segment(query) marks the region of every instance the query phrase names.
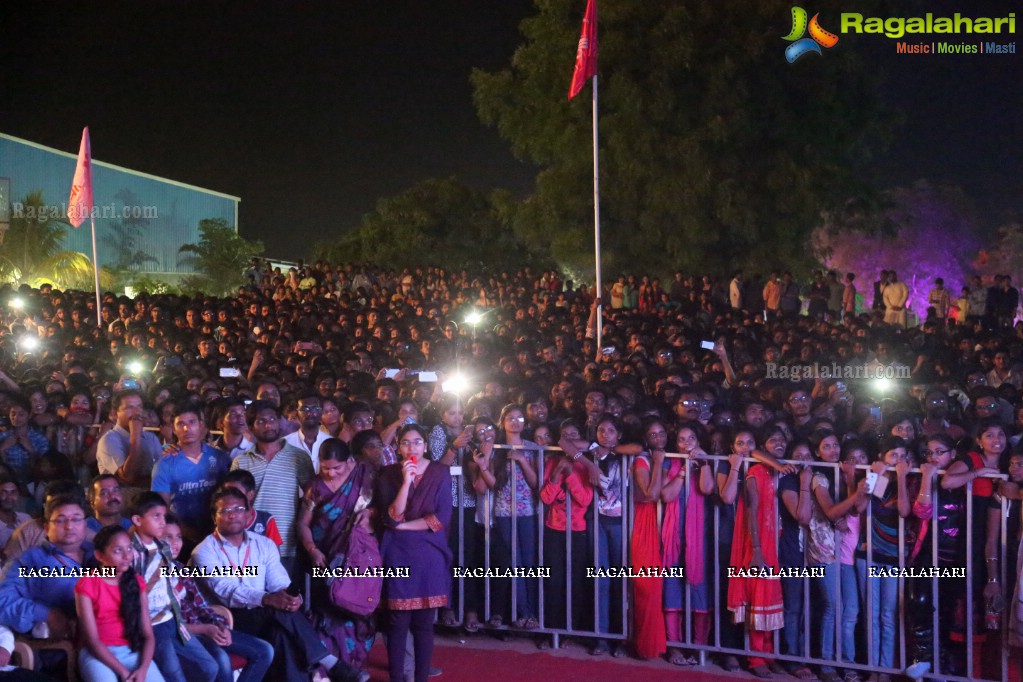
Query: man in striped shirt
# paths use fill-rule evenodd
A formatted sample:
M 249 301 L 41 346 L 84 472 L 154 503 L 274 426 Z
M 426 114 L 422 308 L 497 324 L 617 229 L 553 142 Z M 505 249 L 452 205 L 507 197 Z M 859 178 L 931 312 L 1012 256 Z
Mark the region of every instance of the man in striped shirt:
M 256 496 L 253 504 L 256 509 L 267 512 L 276 519 L 282 542 L 280 549 L 282 563 L 293 577 L 296 569 L 296 540 L 295 525 L 298 501 L 305 487 L 314 475 L 312 463 L 307 452 L 286 444 L 280 433 L 280 414 L 277 407 L 271 402 L 258 400 L 250 404 L 246 414 L 248 426 L 256 441 L 254 447 L 239 455 L 232 464 L 232 469 L 243 469 L 251 472 L 256 482 Z

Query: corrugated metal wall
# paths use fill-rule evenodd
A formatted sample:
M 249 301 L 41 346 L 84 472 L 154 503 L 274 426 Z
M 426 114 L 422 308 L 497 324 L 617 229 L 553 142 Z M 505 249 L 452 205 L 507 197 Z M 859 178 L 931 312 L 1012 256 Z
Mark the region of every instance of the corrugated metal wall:
M 152 256 L 157 262 L 147 262 L 134 268 L 144 272 L 189 273 L 192 269 L 178 265 L 178 251 L 181 245 L 199 241 L 198 224 L 202 219 L 221 218 L 237 230 L 236 221 L 238 198 L 111 166 L 94 160 L 93 165 L 94 197 L 97 209 L 96 227 L 100 265 L 113 265 L 120 256 L 114 242 L 122 246 L 119 229 L 134 229 L 136 250 Z M 10 194 L 12 205 L 22 201 L 31 192 L 42 191 L 45 204 L 65 211 L 76 162 L 75 154 L 60 152 L 0 133 L 0 177 L 10 178 Z M 67 248 L 92 256 L 90 229 L 87 221 L 78 229 L 68 229 Z

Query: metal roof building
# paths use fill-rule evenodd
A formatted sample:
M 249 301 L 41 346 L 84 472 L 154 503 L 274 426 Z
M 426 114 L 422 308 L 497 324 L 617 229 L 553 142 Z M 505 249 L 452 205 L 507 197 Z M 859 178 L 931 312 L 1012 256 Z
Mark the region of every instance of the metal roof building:
M 114 246 L 123 242 L 122 235 L 130 232 L 134 238 L 133 251 L 139 251 L 153 258 L 136 264 L 131 268 L 140 272 L 175 275 L 191 273 L 192 269 L 179 262 L 179 249 L 183 244 L 199 242 L 198 223 L 204 219 L 222 219 L 237 232 L 239 198 L 233 196 L 124 168 L 93 159 L 92 169 L 99 265 L 113 266 L 123 254 Z M 15 137 L 0 133 L 0 224 L 25 213 L 24 199 L 31 193 L 42 191 L 46 211 L 51 217 L 66 219 L 66 209 L 77 156 Z M 66 248 L 92 257 L 91 236 L 87 220 L 79 229 L 67 228 Z

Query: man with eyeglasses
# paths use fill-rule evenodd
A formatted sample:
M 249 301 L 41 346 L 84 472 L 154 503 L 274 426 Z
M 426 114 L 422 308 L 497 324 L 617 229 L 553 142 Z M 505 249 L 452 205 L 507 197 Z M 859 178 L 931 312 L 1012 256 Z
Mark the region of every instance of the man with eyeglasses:
M 948 397 L 944 392 L 938 389 L 932 388 L 925 393 L 922 403 L 925 416 L 921 422 L 921 434 L 927 436 L 943 433 L 956 441 L 965 436 L 967 432 L 962 427 L 948 420 Z
M 79 570 L 92 557 L 93 549 L 91 543 L 85 541 L 86 512 L 80 497 L 72 494 L 61 494 L 48 499 L 44 511 L 46 538 L 42 545 L 29 548 L 7 566 L 0 587 L 0 624 L 22 634 L 33 632 L 38 637 L 60 639 L 73 637 L 75 605 L 74 587 L 78 577 L 56 577 L 51 574 Z
M 812 419 L 812 400 L 810 395 L 803 387 L 796 387 L 790 391 L 785 404 L 785 407 L 792 417 L 796 429 L 806 426 Z
M 237 457 L 231 465 L 231 469 L 243 469 L 251 472 L 256 482 L 256 495 L 253 506 L 274 516 L 277 521 L 282 541 L 280 548 L 282 563 L 292 574 L 296 567 L 296 545 L 295 522 L 299 499 L 305 487 L 314 476 L 313 464 L 304 450 L 288 445 L 279 433 L 280 414 L 274 403 L 258 400 L 249 405 L 246 415 L 250 431 L 257 440 L 253 448 Z
M 358 401 L 350 404 L 345 408 L 342 417 L 342 427 L 337 437 L 344 442 L 349 445 L 356 434 L 361 431 L 374 428 L 374 411 L 367 403 Z
M 314 472 L 318 472 L 319 464 L 319 450 L 322 443 L 331 436 L 321 429 L 322 401 L 318 395 L 310 393 L 298 399 L 296 411 L 300 424 L 300 430 L 285 437 L 285 443 L 295 448 L 302 450 L 308 454 L 311 460 Z
M 199 578 L 218 601 L 232 611 L 235 630 L 266 640 L 274 647 L 274 658 L 266 679 L 291 680 L 306 679 L 322 665 L 332 681 L 354 681 L 359 678 L 356 672 L 328 652 L 312 625 L 300 611 L 304 600 L 291 588 L 292 580 L 282 561 L 272 540 L 245 530 L 249 509 L 247 497 L 235 488 L 223 487 L 213 494 L 212 508 L 215 530 L 196 547 L 189 562 L 191 566 L 209 571 L 215 568 L 230 569 L 230 575 Z

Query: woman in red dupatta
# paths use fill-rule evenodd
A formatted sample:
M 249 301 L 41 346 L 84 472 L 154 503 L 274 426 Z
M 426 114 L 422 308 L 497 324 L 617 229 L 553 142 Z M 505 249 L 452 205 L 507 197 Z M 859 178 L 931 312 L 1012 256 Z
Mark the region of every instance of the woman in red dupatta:
M 667 432 L 661 420 L 653 419 L 645 425 L 646 452 L 636 458 L 633 467 L 633 476 L 636 488 L 635 497 L 632 542 L 632 566 L 642 568 L 662 565 L 661 541 L 657 519 L 657 503 L 660 497 L 663 477 L 663 465 L 667 440 Z M 662 577 L 632 578 L 633 594 L 633 617 L 634 645 L 637 656 L 644 659 L 653 658 L 666 652 L 666 639 L 662 605 Z
M 761 570 L 765 568 L 777 574 L 779 570 L 778 547 L 776 470 L 759 463 L 750 467 L 746 475 L 743 494 L 739 499 L 734 532 L 730 566 L 738 571 Z M 733 575 L 728 583 L 728 607 L 737 623 L 745 622 L 749 630 L 751 652 L 773 653 L 773 631 L 782 629 L 784 625 L 783 601 L 780 577 Z M 754 655 L 749 658 L 750 672 L 761 678 L 771 677 L 771 672 L 766 658 Z M 770 429 L 763 444 L 768 452 L 776 451 L 779 442 L 784 453 L 785 436 L 779 429 Z

